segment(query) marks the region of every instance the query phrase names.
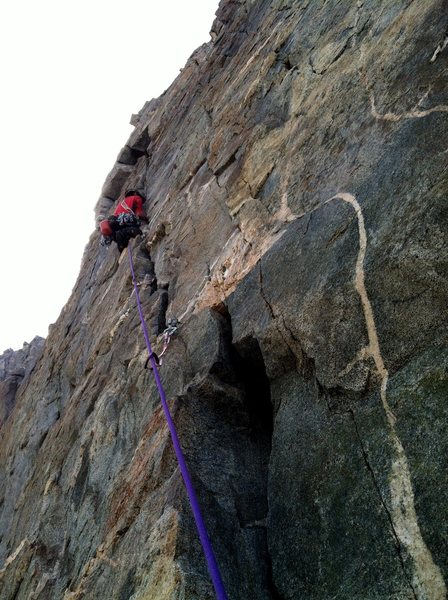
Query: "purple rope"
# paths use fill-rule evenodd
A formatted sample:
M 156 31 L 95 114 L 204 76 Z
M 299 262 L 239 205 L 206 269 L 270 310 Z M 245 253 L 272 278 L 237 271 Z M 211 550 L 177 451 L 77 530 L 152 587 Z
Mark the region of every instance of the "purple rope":
M 206 560 L 210 576 L 212 580 L 218 600 L 228 600 L 216 560 L 201 512 L 180 444 L 177 433 L 166 399 L 165 393 L 160 378 L 156 361 L 152 353 L 152 349 L 142 308 L 135 277 L 134 266 L 131 247 L 128 245 L 128 250 L 129 260 L 137 303 L 139 315 L 146 344 L 149 354 L 153 372 L 163 408 L 170 432 L 175 452 L 184 481 L 188 495 Z

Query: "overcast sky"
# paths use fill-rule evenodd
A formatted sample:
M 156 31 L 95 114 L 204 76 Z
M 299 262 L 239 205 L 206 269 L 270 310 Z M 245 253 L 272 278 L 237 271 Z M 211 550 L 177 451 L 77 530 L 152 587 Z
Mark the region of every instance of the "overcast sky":
M 10 347 L 17 349 L 37 335 L 46 336 L 49 324 L 55 322 L 71 291 L 77 277 L 84 248 L 94 227 L 93 209 L 105 179 L 132 130 L 129 121 L 131 114 L 139 111 L 145 101 L 158 96 L 169 86 L 195 48 L 210 39 L 209 33 L 219 0 L 171 0 L 165 3 L 151 0 L 15 0 L 1 3 L 0 16 L 1 95 L 0 100 L 0 154 L 2 232 L 0 254 L 1 291 L 0 304 L 0 353 Z

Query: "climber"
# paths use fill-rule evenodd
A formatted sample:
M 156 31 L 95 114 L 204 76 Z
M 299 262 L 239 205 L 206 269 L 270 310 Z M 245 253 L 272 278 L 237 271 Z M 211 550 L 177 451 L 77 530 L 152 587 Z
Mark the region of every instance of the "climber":
M 126 248 L 130 239 L 142 234 L 140 227 L 140 221 L 149 222 L 143 209 L 143 204 L 146 200 L 143 194 L 134 190 L 128 190 L 125 194 L 124 198 L 117 206 L 113 214 L 100 223 L 100 229 L 103 236 L 103 243 L 108 246 L 112 241 L 116 242 L 120 253 Z

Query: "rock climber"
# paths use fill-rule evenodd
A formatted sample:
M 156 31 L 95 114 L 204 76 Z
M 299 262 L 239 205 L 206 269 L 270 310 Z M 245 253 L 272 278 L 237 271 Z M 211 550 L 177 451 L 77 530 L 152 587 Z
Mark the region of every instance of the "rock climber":
M 149 222 L 142 207 L 146 199 L 143 194 L 135 190 L 128 190 L 125 194 L 124 198 L 117 206 L 113 214 L 100 223 L 100 230 L 103 236 L 103 244 L 108 245 L 115 241 L 120 254 L 127 246 L 130 239 L 142 234 L 140 227 L 140 221 Z

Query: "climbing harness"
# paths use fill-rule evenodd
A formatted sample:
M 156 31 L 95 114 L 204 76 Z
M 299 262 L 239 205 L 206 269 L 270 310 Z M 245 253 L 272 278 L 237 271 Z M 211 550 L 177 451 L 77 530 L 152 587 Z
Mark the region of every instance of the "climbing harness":
M 215 589 L 217 600 L 228 600 L 217 563 L 200 509 L 199 505 L 189 473 L 187 467 L 180 444 L 174 422 L 169 409 L 164 389 L 161 382 L 157 366 L 156 355 L 153 353 L 140 299 L 135 275 L 131 244 L 128 247 L 129 261 L 140 320 L 155 380 L 173 443 L 174 449 L 185 485 L 201 542 L 210 576 Z
M 125 213 L 121 213 L 116 217 L 118 222 L 118 223 L 121 227 L 126 226 L 138 226 L 140 222 L 138 218 L 133 214 Z

